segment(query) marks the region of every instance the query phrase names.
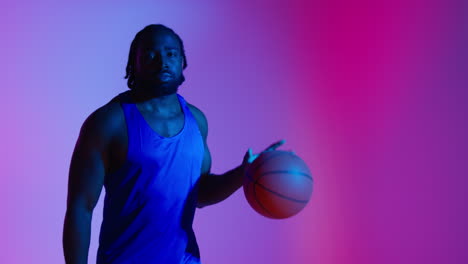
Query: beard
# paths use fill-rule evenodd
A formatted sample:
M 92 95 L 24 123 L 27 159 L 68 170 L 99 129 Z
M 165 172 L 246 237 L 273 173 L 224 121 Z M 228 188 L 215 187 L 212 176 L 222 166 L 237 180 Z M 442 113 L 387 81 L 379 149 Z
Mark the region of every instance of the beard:
M 169 95 L 179 92 L 178 91 L 179 86 L 186 80 L 182 72 L 179 77 L 166 82 L 162 82 L 159 80 L 141 80 L 135 79 L 135 87 L 131 90 L 134 90 L 139 93 L 147 95 L 153 97 L 157 97 Z

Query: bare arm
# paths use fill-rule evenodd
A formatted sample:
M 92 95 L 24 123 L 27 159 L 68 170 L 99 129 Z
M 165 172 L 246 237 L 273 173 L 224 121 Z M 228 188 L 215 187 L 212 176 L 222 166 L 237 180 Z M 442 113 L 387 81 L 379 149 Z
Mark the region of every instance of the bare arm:
M 103 184 L 107 161 L 106 148 L 109 142 L 104 123 L 106 122 L 102 122 L 103 114 L 97 110 L 84 122 L 72 156 L 69 173 L 67 204 L 63 230 L 63 250 L 66 264 L 76 264 L 87 263 L 90 239 L 92 212 L 99 198 Z
M 201 176 L 198 185 L 198 200 L 197 207 L 200 208 L 218 203 L 228 198 L 243 185 L 244 173 L 246 167 L 252 163 L 259 154 L 253 154 L 251 149 L 248 149 L 244 156 L 242 163 L 233 169 L 226 172 L 226 173 L 219 175 L 210 174 L 211 166 L 211 155 L 207 144 L 208 124 L 205 115 L 197 108 L 191 105 L 190 105 L 198 124 L 203 137 L 205 149 L 201 172 Z M 286 142 L 282 140 L 271 144 L 265 151 L 270 151 L 274 150 Z
M 243 164 L 221 175 L 215 175 L 210 173 L 211 167 L 211 155 L 207 143 L 207 126 L 206 119 L 202 118 L 206 121 L 202 121 L 201 130 L 204 142 L 205 149 L 201 172 L 201 176 L 198 185 L 198 198 L 197 207 L 199 208 L 218 203 L 226 199 L 242 186 L 244 171 L 244 166 Z
M 208 124 L 205 115 L 197 108 L 191 105 L 190 105 L 193 113 L 196 119 L 203 138 L 204 146 L 204 156 L 201 171 L 201 175 L 198 184 L 198 196 L 197 207 L 200 208 L 220 202 L 224 200 L 242 186 L 243 167 L 240 166 L 222 175 L 215 175 L 210 173 L 212 160 L 210 152 L 207 144 Z
M 196 119 L 204 141 L 204 155 L 201 172 L 201 176 L 198 185 L 198 198 L 197 207 L 200 208 L 218 203 L 226 199 L 242 186 L 244 172 L 245 162 L 233 169 L 221 175 L 215 175 L 210 173 L 211 167 L 211 155 L 207 144 L 208 124 L 206 117 L 199 109 L 192 105 L 189 106 Z
M 202 173 L 199 182 L 199 191 L 197 208 L 201 208 L 208 205 L 212 205 L 220 202 L 226 199 L 241 187 L 242 187 L 246 168 L 252 163 L 254 159 L 261 154 L 253 154 L 250 148 L 245 155 L 241 164 L 233 169 L 232 169 L 221 175 L 215 175 L 210 173 L 211 161 L 211 157 L 207 148 L 205 140 L 205 152 L 209 157 L 204 158 Z M 265 151 L 270 151 L 274 150 L 284 143 L 286 141 L 282 140 L 269 146 Z

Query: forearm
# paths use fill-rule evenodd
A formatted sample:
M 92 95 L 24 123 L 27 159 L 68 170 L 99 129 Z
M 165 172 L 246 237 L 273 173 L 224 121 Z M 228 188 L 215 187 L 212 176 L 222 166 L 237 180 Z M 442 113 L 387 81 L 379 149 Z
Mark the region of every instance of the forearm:
M 201 208 L 201 207 L 218 203 L 226 199 L 231 195 L 243 185 L 244 171 L 244 167 L 241 165 L 221 175 L 217 175 L 211 174 L 203 178 L 203 181 L 200 181 L 199 186 L 198 203 L 198 207 Z
M 88 259 L 88 253 L 90 241 L 92 212 L 87 211 L 83 209 L 71 209 L 67 210 L 64 223 L 63 238 L 63 248 L 65 260 L 65 264 L 86 264 Z

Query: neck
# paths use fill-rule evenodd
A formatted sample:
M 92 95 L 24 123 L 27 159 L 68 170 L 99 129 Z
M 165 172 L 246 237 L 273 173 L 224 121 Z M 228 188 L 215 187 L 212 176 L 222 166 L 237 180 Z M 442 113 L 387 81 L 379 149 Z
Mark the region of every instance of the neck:
M 131 90 L 130 93 L 133 102 L 138 105 L 140 109 L 146 112 L 157 113 L 171 113 L 180 111 L 180 106 L 178 98 L 177 93 L 174 93 L 166 95 L 161 95 L 157 96 L 146 93 L 136 90 Z

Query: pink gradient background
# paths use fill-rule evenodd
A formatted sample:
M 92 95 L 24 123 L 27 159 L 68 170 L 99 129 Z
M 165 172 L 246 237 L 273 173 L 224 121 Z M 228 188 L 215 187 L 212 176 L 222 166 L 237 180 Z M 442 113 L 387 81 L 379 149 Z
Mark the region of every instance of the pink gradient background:
M 163 23 L 174 29 L 184 40 L 189 65 L 185 72 L 187 79 L 179 92 L 190 102 L 202 109 L 208 117 L 210 129 L 208 142 L 213 156 L 213 172 L 222 173 L 238 165 L 249 146 L 257 152 L 280 138 L 288 139 L 283 149 L 292 149 L 310 165 L 316 183 L 311 203 L 295 217 L 281 221 L 266 219 L 249 208 L 241 190 L 220 204 L 197 211 L 194 226 L 204 263 L 311 263 L 330 264 L 353 263 L 468 263 L 467 191 L 468 181 L 467 77 L 468 67 L 468 5 L 462 1 L 324 1 L 277 0 L 263 1 L 88 1 L 70 2 L 48 1 L 3 1 L 0 6 L 2 94 L 1 166 L 3 190 L 0 194 L 2 203 L 0 263 L 63 263 L 61 242 L 69 161 L 82 122 L 94 110 L 127 88 L 123 77 L 130 43 L 137 31 L 151 23 Z M 94 214 L 89 263 L 95 263 L 98 235 L 102 214 L 103 193 Z

